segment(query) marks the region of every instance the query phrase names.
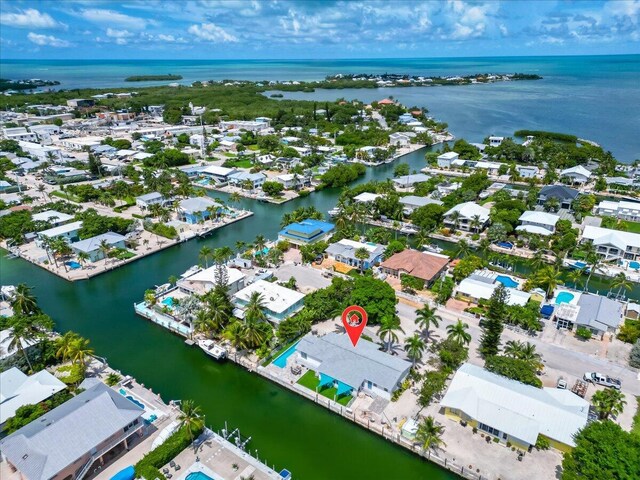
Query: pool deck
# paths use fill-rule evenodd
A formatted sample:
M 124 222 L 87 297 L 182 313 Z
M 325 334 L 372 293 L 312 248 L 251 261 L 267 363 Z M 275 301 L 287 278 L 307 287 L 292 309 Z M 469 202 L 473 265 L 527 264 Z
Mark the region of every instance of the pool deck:
M 250 454 L 242 450 L 216 433 L 207 429 L 199 438 L 200 443 L 196 449 L 189 447 L 180 453 L 174 460 L 176 464 L 181 466 L 181 470 L 177 471 L 168 464 L 159 469 L 167 468 L 176 480 L 185 480 L 190 473 L 202 472 L 214 480 L 234 480 L 242 478 L 252 478 L 256 480 L 281 480 L 280 476 L 275 469 L 271 468 Z

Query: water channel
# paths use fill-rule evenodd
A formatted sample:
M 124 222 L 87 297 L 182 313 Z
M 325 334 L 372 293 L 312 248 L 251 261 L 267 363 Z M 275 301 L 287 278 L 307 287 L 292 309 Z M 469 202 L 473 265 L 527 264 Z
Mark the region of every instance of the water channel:
M 362 429 L 285 389 L 230 363 L 217 364 L 198 349 L 187 347 L 181 338 L 134 314 L 133 304 L 141 299 L 146 289 L 166 282 L 169 276 L 179 274 L 198 261 L 198 251 L 205 244 L 213 248 L 226 245 L 234 246 L 237 241 L 251 242 L 258 234 L 275 239 L 283 213 L 301 206 L 313 205 L 325 212 L 335 206 L 340 189 L 327 189 L 279 206 L 243 199 L 240 205 L 256 212 L 253 217 L 224 228 L 205 240 L 192 240 L 87 281 L 69 283 L 21 259 L 8 260 L 0 254 L 0 280 L 2 284 L 26 283 L 32 286 L 41 306 L 55 321 L 59 331 L 73 330 L 90 339 L 97 354 L 107 358 L 111 366 L 133 376 L 162 395 L 162 399 L 193 399 L 205 411 L 207 424 L 219 429 L 227 420 L 230 426 L 239 427 L 244 435 L 252 435 L 251 450 L 258 449 L 260 458 L 266 458 L 270 464 L 290 469 L 298 479 L 352 478 L 425 479 L 431 480 L 452 479 L 454 475 Z M 368 169 L 361 182 L 392 177 L 394 164 Z M 403 157 L 413 171 L 425 166 L 423 149 Z M 607 290 L 602 281 L 594 276 L 590 284 L 594 289 Z M 630 295 L 640 298 L 640 288 L 636 285 Z M 526 271 L 526 265 L 522 263 L 516 268 L 518 272 Z M 224 198 L 224 193 L 212 195 Z

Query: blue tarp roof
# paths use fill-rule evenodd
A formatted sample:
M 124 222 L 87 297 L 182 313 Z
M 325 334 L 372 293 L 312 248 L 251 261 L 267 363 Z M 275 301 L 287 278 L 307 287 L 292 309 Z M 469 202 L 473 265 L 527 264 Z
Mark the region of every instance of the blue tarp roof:
M 133 466 L 129 466 L 119 472 L 113 476 L 112 476 L 110 480 L 133 480 L 135 477 L 135 470 Z
M 350 393 L 353 389 L 354 388 L 342 382 L 338 381 L 337 393 L 336 394 L 337 396 L 341 396 L 341 395 Z
M 326 385 L 331 384 L 334 382 L 334 378 L 331 377 L 322 373 L 320 373 L 320 380 L 318 386 L 320 387 Z
M 553 313 L 554 309 L 554 306 L 550 305 L 545 305 L 541 307 L 540 313 L 544 316 L 549 316 Z

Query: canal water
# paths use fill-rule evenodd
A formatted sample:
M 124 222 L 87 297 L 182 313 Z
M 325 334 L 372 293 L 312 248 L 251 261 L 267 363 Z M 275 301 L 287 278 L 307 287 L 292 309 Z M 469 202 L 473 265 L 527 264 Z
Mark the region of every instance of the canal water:
M 452 479 L 453 475 L 313 404 L 297 395 L 230 363 L 219 364 L 203 354 L 199 349 L 186 346 L 181 338 L 134 314 L 133 304 L 141 299 L 146 289 L 165 283 L 170 276 L 179 274 L 198 261 L 198 253 L 203 244 L 213 248 L 226 245 L 234 247 L 237 241 L 251 242 L 258 234 L 275 239 L 283 213 L 299 207 L 312 205 L 325 212 L 335 206 L 340 189 L 326 189 L 281 205 L 274 205 L 243 199 L 239 205 L 255 212 L 254 216 L 221 229 L 208 238 L 192 240 L 89 280 L 75 283 L 67 282 L 21 259 L 9 260 L 0 255 L 0 279 L 2 284 L 26 283 L 32 286 L 43 309 L 54 318 L 59 331 L 73 330 L 90 339 L 97 354 L 106 358 L 111 366 L 133 376 L 162 396 L 165 401 L 173 399 L 193 399 L 205 411 L 207 424 L 219 429 L 227 422 L 251 438 L 250 449 L 259 449 L 259 457 L 278 467 L 289 468 L 298 479 L 356 478 L 417 479 L 433 480 Z M 394 164 L 369 169 L 360 182 L 391 177 Z M 425 148 L 402 158 L 412 169 L 424 168 Z M 596 289 L 607 290 L 601 280 L 594 277 L 590 284 Z M 631 295 L 640 299 L 640 291 L 637 285 Z M 527 265 L 522 262 L 517 268 L 518 272 L 526 271 Z M 437 242 L 445 248 L 452 249 L 452 244 Z M 224 194 L 213 192 L 213 196 L 225 198 Z
M 243 199 L 241 205 L 256 212 L 254 216 L 224 228 L 203 240 L 192 240 L 87 281 L 69 283 L 21 259 L 8 260 L 0 254 L 0 280 L 2 284 L 26 283 L 32 286 L 41 306 L 55 320 L 58 331 L 72 330 L 90 339 L 97 354 L 106 358 L 111 366 L 133 376 L 162 396 L 165 401 L 173 399 L 193 399 L 205 411 L 207 424 L 219 430 L 226 420 L 230 427 L 239 427 L 243 435 L 252 437 L 249 447 L 278 468 L 287 467 L 297 479 L 366 478 L 441 480 L 456 478 L 452 474 L 398 447 L 291 392 L 228 362 L 223 364 L 216 363 L 197 348 L 186 346 L 181 338 L 134 314 L 133 304 L 141 299 L 146 289 L 166 282 L 169 276 L 179 274 L 198 261 L 198 252 L 203 245 L 214 247 L 235 245 L 236 241 L 250 242 L 259 234 L 275 239 L 283 213 L 301 206 L 313 205 L 324 212 L 334 207 L 340 189 L 328 189 L 279 206 Z M 369 170 L 361 181 L 392 176 L 393 164 Z M 405 158 L 415 169 L 424 167 L 424 151 L 418 151 Z M 214 191 L 213 196 L 225 197 Z

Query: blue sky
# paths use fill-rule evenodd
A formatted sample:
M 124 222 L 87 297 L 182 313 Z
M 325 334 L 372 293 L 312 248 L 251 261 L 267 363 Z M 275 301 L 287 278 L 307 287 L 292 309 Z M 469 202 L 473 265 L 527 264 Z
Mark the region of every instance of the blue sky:
M 640 0 L 587 1 L 458 1 L 427 2 L 396 0 L 387 1 L 245 0 L 131 0 L 120 2 L 93 0 L 26 1 L 4 0 L 0 4 L 0 57 L 5 58 L 81 59 L 274 59 L 422 57 L 601 54 L 640 53 Z

